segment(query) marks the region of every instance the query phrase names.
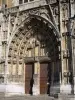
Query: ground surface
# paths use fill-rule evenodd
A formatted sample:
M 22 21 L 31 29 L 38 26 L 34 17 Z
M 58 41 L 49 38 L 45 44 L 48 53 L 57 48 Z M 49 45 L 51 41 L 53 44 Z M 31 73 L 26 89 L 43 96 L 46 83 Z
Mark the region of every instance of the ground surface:
M 14 95 L 16 96 L 12 95 L 14 96 L 8 96 L 4 97 L 2 96 L 1 95 L 0 100 L 54 100 L 54 97 L 46 96 L 47 95 L 39 96 L 24 96 Z
M 36 96 L 24 95 L 26 96 L 21 95 L 23 96 L 18 95 L 6 96 L 0 95 L 0 100 L 75 100 L 75 98 L 74 97 L 70 97 L 68 98 L 65 96 L 60 96 L 59 98 L 55 98 L 50 96 L 44 95 Z

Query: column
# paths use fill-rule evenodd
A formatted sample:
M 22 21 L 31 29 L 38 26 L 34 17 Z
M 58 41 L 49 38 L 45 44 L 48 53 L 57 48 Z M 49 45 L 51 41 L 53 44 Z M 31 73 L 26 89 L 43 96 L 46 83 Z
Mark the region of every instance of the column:
M 72 58 L 73 70 L 73 80 L 72 93 L 74 93 L 75 95 L 75 40 L 73 38 L 72 41 Z
M 60 26 L 61 40 L 61 60 L 62 66 L 61 64 L 62 69 L 61 67 L 62 73 L 62 78 L 61 89 L 60 89 L 62 93 L 62 90 L 64 94 L 64 92 L 68 93 L 71 93 L 71 86 L 69 84 L 69 68 L 71 67 L 69 62 L 71 61 L 70 54 L 69 50 L 70 50 L 69 46 L 70 48 L 70 39 L 68 35 L 69 35 L 69 29 L 68 24 L 69 26 L 68 22 L 69 14 L 69 4 L 67 3 L 64 5 L 65 4 L 60 2 Z M 70 86 L 69 89 L 66 87 Z

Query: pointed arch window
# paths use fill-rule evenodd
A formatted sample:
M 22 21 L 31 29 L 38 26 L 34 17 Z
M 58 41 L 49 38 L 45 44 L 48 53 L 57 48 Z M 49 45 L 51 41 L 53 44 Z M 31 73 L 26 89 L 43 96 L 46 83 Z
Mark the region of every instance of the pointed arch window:
M 24 0 L 24 3 L 33 1 L 35 0 Z
M 19 0 L 19 4 L 22 4 L 23 2 L 23 0 Z
M 24 3 L 28 2 L 28 0 L 24 0 Z
M 29 1 L 33 1 L 35 0 L 31 0 Z

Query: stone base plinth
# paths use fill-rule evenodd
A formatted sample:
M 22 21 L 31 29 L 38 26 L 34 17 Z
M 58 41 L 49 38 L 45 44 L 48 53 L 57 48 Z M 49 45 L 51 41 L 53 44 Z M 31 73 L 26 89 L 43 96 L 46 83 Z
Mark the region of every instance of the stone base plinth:
M 40 93 L 40 89 L 38 85 L 36 86 L 37 85 L 33 85 L 33 95 L 39 95 Z
M 72 88 L 70 84 L 63 84 L 61 85 L 60 86 L 60 93 L 65 94 L 71 94 Z

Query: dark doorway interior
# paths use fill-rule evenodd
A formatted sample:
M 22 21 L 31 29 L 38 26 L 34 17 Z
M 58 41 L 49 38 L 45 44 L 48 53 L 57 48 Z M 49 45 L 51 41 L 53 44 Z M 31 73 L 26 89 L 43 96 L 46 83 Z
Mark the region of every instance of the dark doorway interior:
M 51 68 L 52 68 L 50 63 L 48 63 L 47 70 L 47 94 L 50 95 L 50 91 L 51 83 L 51 78 L 52 72 L 51 74 L 52 70 Z
M 32 76 L 30 80 L 30 87 L 29 94 L 33 95 L 33 87 L 34 81 L 33 77 L 34 73 L 34 63 L 32 66 Z

